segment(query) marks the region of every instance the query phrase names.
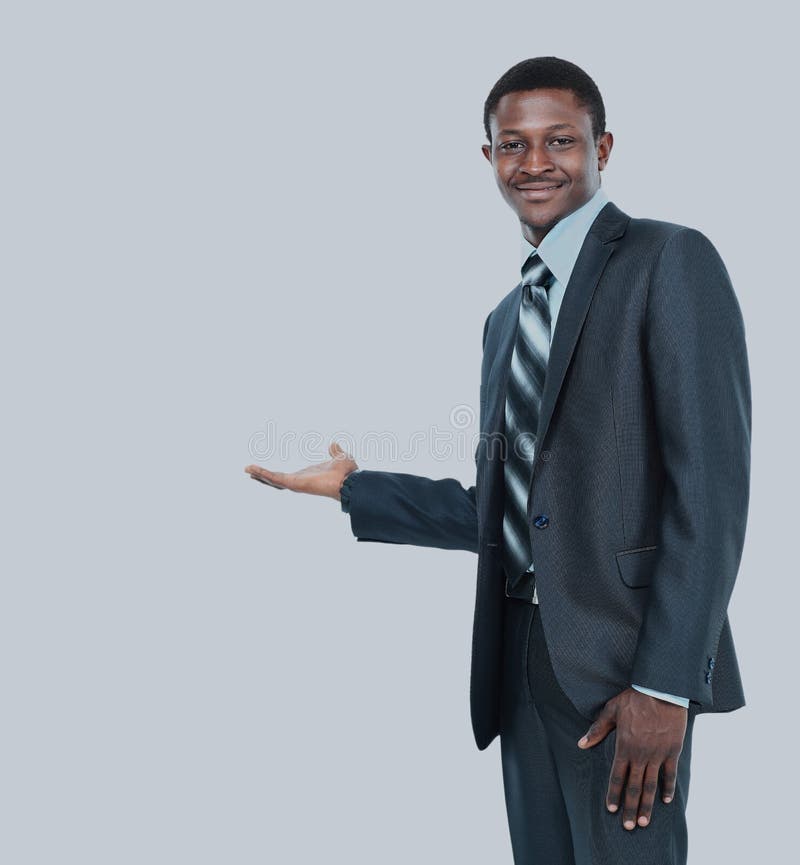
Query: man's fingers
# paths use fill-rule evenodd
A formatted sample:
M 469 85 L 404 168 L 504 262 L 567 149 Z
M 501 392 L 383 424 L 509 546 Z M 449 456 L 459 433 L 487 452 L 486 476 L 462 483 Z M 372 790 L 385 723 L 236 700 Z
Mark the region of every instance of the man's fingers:
M 665 761 L 662 768 L 662 798 L 665 803 L 671 802 L 674 797 L 675 793 L 677 773 L 678 758 L 669 757 Z
M 628 778 L 626 783 L 622 818 L 625 829 L 631 829 L 635 828 L 642 792 L 644 777 L 645 766 L 639 763 L 630 763 Z
M 585 735 L 578 742 L 579 747 L 588 749 L 604 739 L 607 734 L 615 727 L 615 722 L 610 716 L 601 714 L 592 724 Z
M 285 489 L 285 487 L 274 483 L 264 478 L 260 477 L 256 475 L 251 475 L 251 478 L 259 482 L 270 486 L 279 490 Z
M 619 808 L 623 788 L 628 769 L 628 760 L 615 756 L 609 776 L 609 781 L 606 798 L 606 805 L 609 811 L 616 812 Z
M 651 818 L 654 801 L 658 785 L 658 780 L 659 768 L 658 764 L 649 763 L 645 772 L 637 821 L 639 826 L 645 826 L 649 824 Z
M 255 465 L 248 465 L 245 470 L 251 477 L 264 483 L 279 489 L 283 489 L 287 487 L 285 473 L 279 472 L 274 472 Z

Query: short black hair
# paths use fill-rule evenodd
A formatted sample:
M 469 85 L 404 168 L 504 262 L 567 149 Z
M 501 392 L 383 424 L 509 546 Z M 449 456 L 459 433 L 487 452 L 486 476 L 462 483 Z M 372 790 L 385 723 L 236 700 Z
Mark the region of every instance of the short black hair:
M 564 89 L 572 92 L 576 98 L 589 112 L 595 141 L 605 132 L 605 108 L 600 92 L 592 78 L 582 69 L 572 62 L 552 56 L 545 56 L 523 60 L 506 71 L 491 89 L 484 106 L 484 127 L 488 139 L 491 143 L 490 116 L 495 110 L 501 98 L 507 93 L 545 88 Z

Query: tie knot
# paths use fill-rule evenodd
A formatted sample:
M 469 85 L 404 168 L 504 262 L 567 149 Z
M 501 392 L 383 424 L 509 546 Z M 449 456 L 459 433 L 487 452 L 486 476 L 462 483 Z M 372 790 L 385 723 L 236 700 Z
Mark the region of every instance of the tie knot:
M 556 279 L 545 263 L 543 262 L 538 253 L 532 253 L 525 262 L 522 268 L 522 281 L 524 285 L 534 285 L 543 287 L 548 290 Z

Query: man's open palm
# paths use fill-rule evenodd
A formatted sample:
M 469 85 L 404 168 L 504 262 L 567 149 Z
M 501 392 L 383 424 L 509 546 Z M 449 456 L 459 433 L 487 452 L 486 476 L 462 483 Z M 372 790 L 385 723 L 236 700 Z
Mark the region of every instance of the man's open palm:
M 273 471 L 251 464 L 245 467 L 245 471 L 254 479 L 278 489 L 289 489 L 293 491 L 330 497 L 339 500 L 339 491 L 344 478 L 358 467 L 356 463 L 336 442 L 332 442 L 328 449 L 333 459 L 312 465 L 292 473 Z

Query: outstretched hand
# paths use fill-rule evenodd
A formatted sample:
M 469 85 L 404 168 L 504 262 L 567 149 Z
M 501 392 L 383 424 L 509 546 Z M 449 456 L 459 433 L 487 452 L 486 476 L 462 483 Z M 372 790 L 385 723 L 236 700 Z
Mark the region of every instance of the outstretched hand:
M 681 706 L 649 695 L 632 688 L 628 688 L 607 702 L 585 735 L 578 741 L 578 746 L 585 749 L 598 744 L 613 728 L 617 729 L 615 754 L 606 795 L 606 805 L 609 811 L 617 812 L 625 786 L 622 820 L 625 829 L 648 825 L 657 789 L 659 770 L 663 769 L 662 800 L 667 804 L 674 798 L 678 761 L 682 748 L 687 725 L 688 710 Z
M 334 440 L 328 448 L 333 459 L 312 465 L 292 473 L 273 471 L 252 464 L 245 467 L 245 471 L 254 479 L 278 489 L 289 489 L 293 491 L 330 497 L 339 500 L 339 491 L 344 478 L 359 466 Z

